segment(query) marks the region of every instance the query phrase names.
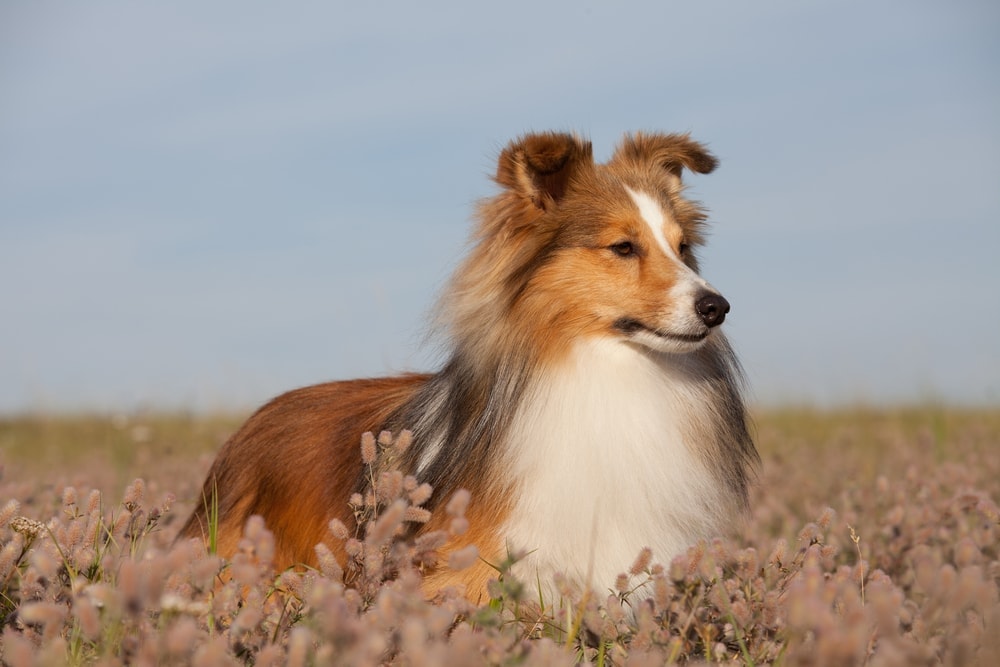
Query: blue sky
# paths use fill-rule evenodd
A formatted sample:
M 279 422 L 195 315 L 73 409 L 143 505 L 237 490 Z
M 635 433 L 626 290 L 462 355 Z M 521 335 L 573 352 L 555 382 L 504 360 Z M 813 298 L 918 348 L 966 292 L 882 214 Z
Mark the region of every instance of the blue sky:
M 464 250 L 473 202 L 495 191 L 490 179 L 497 150 L 512 137 L 533 129 L 575 130 L 591 138 L 601 159 L 627 130 L 689 131 L 721 157 L 719 171 L 688 181 L 710 210 L 714 234 L 702 254 L 703 273 L 734 305 L 725 327 L 744 361 L 757 403 L 925 402 L 997 403 L 1000 398 L 1000 6 L 993 2 L 918 2 L 670 2 L 342 3 L 172 2 L 3 3 L 0 16 L 0 412 L 154 407 L 247 408 L 287 388 L 329 379 L 433 368 L 440 358 L 424 340 L 427 311 Z

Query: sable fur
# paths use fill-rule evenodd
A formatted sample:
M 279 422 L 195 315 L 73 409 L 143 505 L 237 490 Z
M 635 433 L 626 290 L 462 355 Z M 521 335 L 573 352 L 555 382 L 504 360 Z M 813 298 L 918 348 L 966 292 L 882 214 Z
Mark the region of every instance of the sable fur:
M 618 354 L 604 344 L 629 346 L 623 368 L 647 368 L 663 377 L 650 386 L 677 387 L 658 409 L 655 397 L 639 396 L 622 404 L 649 416 L 649 425 L 665 425 L 682 453 L 690 451 L 692 472 L 712 480 L 691 504 L 676 508 L 677 526 L 666 507 L 654 509 L 669 525 L 649 525 L 652 544 L 657 531 L 667 530 L 678 539 L 704 537 L 744 511 L 756 452 L 746 425 L 739 366 L 725 337 L 715 328 L 700 348 L 679 356 L 637 349 L 615 326 L 617 311 L 640 322 L 675 321 L 671 311 L 684 305 L 665 303 L 663 295 L 685 270 L 663 261 L 637 218 L 629 188 L 651 194 L 671 217 L 670 231 L 691 248 L 703 243 L 704 211 L 682 196 L 681 171 L 712 172 L 716 158 L 686 135 L 638 134 L 626 136 L 608 164 L 594 164 L 590 143 L 563 133 L 536 133 L 512 142 L 499 156 L 496 180 L 502 192 L 480 204 L 474 245 L 440 301 L 436 321 L 450 348 L 450 357 L 438 373 L 329 383 L 292 391 L 265 405 L 225 444 L 209 472 L 204 491 L 206 499 L 217 489 L 219 500 L 219 550 L 224 556 L 233 553 L 247 517 L 259 513 L 276 535 L 278 567 L 315 563 L 314 544 L 324 541 L 344 560 L 326 526 L 333 517 L 354 528 L 348 497 L 365 484 L 358 445 L 362 432 L 413 430 L 413 443 L 402 456 L 401 468 L 435 487 L 433 497 L 423 506 L 433 510 L 460 488 L 471 490 L 470 531 L 447 550 L 475 543 L 486 562 L 500 562 L 507 547 L 505 530 L 532 535 L 532 518 L 519 518 L 525 507 L 560 498 L 558 489 L 530 489 L 524 485 L 535 473 L 528 467 L 520 480 L 510 472 L 538 460 L 531 428 L 546 428 L 563 407 L 547 391 L 567 372 L 586 372 L 588 352 Z M 484 563 L 457 573 L 443 569 L 427 576 L 428 590 L 460 583 L 474 600 L 483 596 L 492 570 Z M 181 537 L 203 537 L 207 510 L 199 505 L 181 532 Z M 633 241 L 634 260 L 617 258 L 610 250 L 623 234 Z M 538 550 L 539 570 L 548 573 L 561 565 L 545 560 L 545 545 L 513 545 Z M 620 425 L 627 441 L 640 453 L 649 437 L 628 440 L 629 423 Z M 643 482 L 655 489 L 657 470 L 636 470 Z M 680 259 L 692 271 L 698 270 L 694 253 L 686 249 Z M 606 480 L 611 489 L 632 484 L 628 478 Z M 559 456 L 587 457 L 589 452 L 566 449 Z M 592 411 L 572 403 L 583 419 Z M 677 414 L 668 418 L 655 414 L 660 408 Z M 438 516 L 422 530 L 440 528 Z M 582 565 L 566 563 L 566 568 L 582 573 Z M 582 371 L 567 371 L 567 364 L 580 364 Z

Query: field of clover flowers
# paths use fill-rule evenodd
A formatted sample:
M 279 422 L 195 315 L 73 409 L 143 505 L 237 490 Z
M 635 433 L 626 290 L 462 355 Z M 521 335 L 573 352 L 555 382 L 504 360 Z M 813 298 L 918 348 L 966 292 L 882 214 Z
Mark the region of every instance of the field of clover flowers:
M 352 559 L 342 565 L 320 545 L 318 570 L 276 572 L 271 565 L 274 539 L 261 520 L 248 521 L 238 555 L 226 562 L 196 543 L 172 544 L 174 535 L 195 502 L 214 451 L 238 424 L 239 418 L 144 414 L 106 417 L 33 415 L 0 419 L 0 663 L 7 665 L 425 665 L 643 665 L 716 663 L 802 665 L 1000 665 L 1000 410 L 961 410 L 932 406 L 912 409 L 762 410 L 753 415 L 762 460 L 752 516 L 740 532 L 698 545 L 662 566 L 645 550 L 600 592 L 582 591 L 557 579 L 558 599 L 541 599 L 531 582 L 515 581 L 500 563 L 490 602 L 477 607 L 450 591 L 431 602 L 421 594 L 421 572 L 438 561 L 437 548 L 465 530 L 464 511 L 476 499 L 460 492 L 440 507 L 449 515 L 448 529 L 409 541 L 393 539 L 410 523 L 426 520 L 427 485 L 379 464 L 380 457 L 407 440 L 387 434 L 366 440 L 365 460 L 377 473 L 367 496 L 353 499 L 365 528 L 356 535 L 334 525 Z M 474 550 L 453 553 L 450 566 L 460 568 L 475 562 Z

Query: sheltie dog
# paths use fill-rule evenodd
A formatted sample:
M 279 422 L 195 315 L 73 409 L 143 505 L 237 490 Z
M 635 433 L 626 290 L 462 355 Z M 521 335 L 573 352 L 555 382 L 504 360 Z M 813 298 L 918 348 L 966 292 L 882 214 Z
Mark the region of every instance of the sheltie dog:
M 683 134 L 627 134 L 607 163 L 594 163 L 590 143 L 568 133 L 531 133 L 512 142 L 500 154 L 495 178 L 502 191 L 480 204 L 473 247 L 440 301 L 439 322 L 449 346 L 447 362 L 438 372 L 326 383 L 290 391 L 260 408 L 223 446 L 208 474 L 203 495 L 216 501 L 218 553 L 233 554 L 250 515 L 261 515 L 275 536 L 276 567 L 316 563 L 316 543 L 326 542 L 343 562 L 346 554 L 329 532 L 331 519 L 356 529 L 349 498 L 367 483 L 359 443 L 363 432 L 411 430 L 412 443 L 399 458 L 400 469 L 433 486 L 433 496 L 424 504 L 433 517 L 420 531 L 442 528 L 445 502 L 460 488 L 471 492 L 467 531 L 443 552 L 477 545 L 482 562 L 457 572 L 442 566 L 424 577 L 429 591 L 460 584 L 471 599 L 483 599 L 495 565 L 513 548 L 528 554 L 516 567 L 529 582 L 549 580 L 558 571 L 588 587 L 607 588 L 646 546 L 663 563 L 697 541 L 724 533 L 745 511 L 757 453 L 748 430 L 739 365 L 720 328 L 731 306 L 699 273 L 695 250 L 704 243 L 705 211 L 683 196 L 682 170 L 709 174 L 718 163 L 705 147 Z M 207 504 L 195 509 L 180 537 L 204 537 L 209 518 Z

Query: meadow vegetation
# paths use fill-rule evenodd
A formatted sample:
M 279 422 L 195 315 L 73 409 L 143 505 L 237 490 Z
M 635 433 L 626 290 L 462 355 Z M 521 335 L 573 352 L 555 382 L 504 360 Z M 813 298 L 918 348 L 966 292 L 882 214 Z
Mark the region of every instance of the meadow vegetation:
M 274 539 L 261 521 L 250 520 L 238 553 L 227 562 L 194 543 L 172 545 L 174 535 L 200 495 L 201 482 L 215 451 L 240 418 L 139 414 L 118 417 L 37 415 L 0 419 L 0 663 L 14 667 L 41 664 L 272 665 L 351 664 L 641 665 L 709 663 L 804 665 L 1000 665 L 1000 410 L 919 409 L 765 410 L 754 415 L 762 461 L 752 515 L 741 532 L 695 546 L 668 564 L 643 551 L 603 590 L 589 593 L 557 579 L 558 600 L 541 598 L 537 582 L 515 581 L 500 562 L 490 601 L 476 606 L 451 590 L 428 602 L 420 590 L 421 572 L 437 563 L 437 548 L 465 529 L 464 511 L 476 499 L 460 493 L 448 501 L 449 529 L 408 542 L 393 539 L 411 522 L 423 520 L 428 488 L 382 464 L 406 438 L 367 440 L 364 456 L 373 470 L 371 494 L 355 499 L 357 513 L 368 522 L 357 535 L 334 526 L 352 559 L 340 564 L 321 546 L 317 570 L 275 572 L 270 565 Z M 451 555 L 452 567 L 470 565 L 477 555 L 469 550 Z

